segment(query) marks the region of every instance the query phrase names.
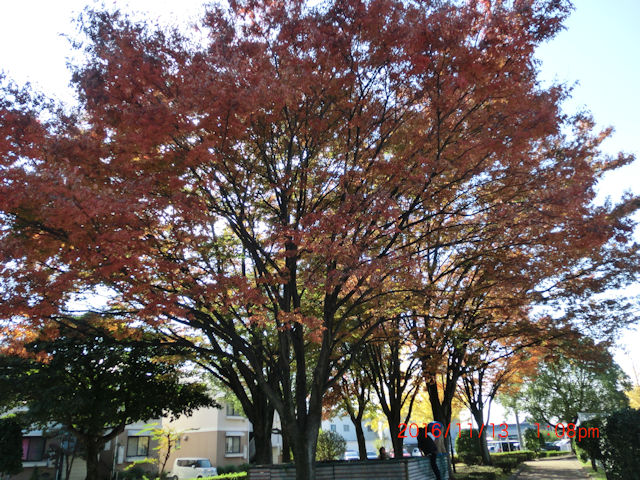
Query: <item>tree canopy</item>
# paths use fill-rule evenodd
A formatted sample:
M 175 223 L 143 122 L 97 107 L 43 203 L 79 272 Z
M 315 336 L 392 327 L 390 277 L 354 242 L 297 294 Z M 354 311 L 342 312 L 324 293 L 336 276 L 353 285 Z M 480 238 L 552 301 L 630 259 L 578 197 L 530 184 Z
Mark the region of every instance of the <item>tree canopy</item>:
M 529 412 L 535 421 L 546 422 L 553 426 L 559 423 L 575 425 L 578 420 L 578 413 L 610 413 L 628 406 L 628 399 L 624 393 L 630 386 L 629 380 L 619 366 L 610 360 L 605 364 L 594 364 L 589 362 L 561 357 L 542 364 L 535 374 L 530 378 L 522 392 L 522 404 L 524 409 Z
M 166 356 L 164 349 L 147 344 L 139 332 L 130 331 L 127 340 L 116 341 L 98 322 L 80 320 L 72 327 L 62 326 L 53 338 L 41 338 L 26 345 L 26 356 L 0 356 L 0 386 L 3 392 L 15 392 L 21 400 L 19 417 L 24 426 L 39 425 L 44 428 L 61 425 L 76 437 L 86 452 L 88 480 L 98 480 L 98 454 L 108 441 L 124 431 L 126 424 L 158 418 L 167 415 L 188 414 L 197 408 L 218 405 L 208 395 L 206 385 L 188 381 L 176 360 Z

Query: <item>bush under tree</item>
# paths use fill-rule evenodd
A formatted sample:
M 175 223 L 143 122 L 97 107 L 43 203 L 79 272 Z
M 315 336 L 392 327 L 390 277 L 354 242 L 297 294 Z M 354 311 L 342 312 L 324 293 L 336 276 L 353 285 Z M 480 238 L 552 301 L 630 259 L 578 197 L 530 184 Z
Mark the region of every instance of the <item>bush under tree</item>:
M 587 429 L 587 436 L 576 434 L 574 446 L 575 445 L 578 455 L 582 458 L 580 450 L 584 451 L 584 455 L 590 460 L 593 471 L 597 471 L 596 461 L 598 460 L 602 461 L 602 451 L 600 437 L 600 433 L 602 430 L 602 421 L 597 418 L 581 423 L 576 429 L 579 433 L 581 428 Z M 598 435 L 594 434 L 596 430 L 592 430 L 597 428 Z
M 529 428 L 524 431 L 524 443 L 527 450 L 530 450 L 538 454 L 541 450 L 545 442 L 544 440 L 544 436 L 540 435 L 536 429 Z
M 456 441 L 456 449 L 458 456 L 462 462 L 468 465 L 477 465 L 482 463 L 482 448 L 480 442 L 478 430 L 471 430 L 466 429 L 461 431 L 459 436 Z
M 613 413 L 604 420 L 600 434 L 601 438 L 602 460 L 608 480 L 628 480 L 640 478 L 640 410 L 628 408 Z
M 0 478 L 6 475 L 14 475 L 22 471 L 22 430 L 20 425 L 14 418 L 0 418 Z
M 317 453 L 317 460 L 322 461 L 341 459 L 344 455 L 346 450 L 346 442 L 344 438 L 336 432 L 323 430 L 318 434 Z

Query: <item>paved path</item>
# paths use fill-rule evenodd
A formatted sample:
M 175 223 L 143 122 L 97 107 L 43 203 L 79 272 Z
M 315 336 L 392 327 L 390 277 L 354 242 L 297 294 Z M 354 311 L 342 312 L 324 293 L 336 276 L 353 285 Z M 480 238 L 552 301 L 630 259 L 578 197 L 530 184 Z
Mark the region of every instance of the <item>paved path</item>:
M 521 471 L 516 475 L 511 478 L 514 480 L 565 480 L 588 479 L 588 475 L 582 468 L 580 463 L 574 455 L 567 457 L 562 457 L 548 458 L 525 462 Z

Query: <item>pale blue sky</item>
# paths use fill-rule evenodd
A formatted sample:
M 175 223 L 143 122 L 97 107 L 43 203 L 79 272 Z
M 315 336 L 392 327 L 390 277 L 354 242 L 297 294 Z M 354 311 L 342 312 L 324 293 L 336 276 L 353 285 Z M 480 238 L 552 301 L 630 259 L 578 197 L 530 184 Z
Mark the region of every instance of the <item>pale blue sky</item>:
M 613 153 L 620 150 L 640 156 L 640 96 L 637 87 L 640 82 L 640 0 L 575 0 L 577 8 L 566 23 L 567 29 L 551 42 L 541 48 L 538 55 L 542 62 L 541 78 L 546 81 L 555 80 L 572 84 L 577 81 L 572 99 L 565 105 L 568 112 L 587 106 L 600 126 L 612 126 L 617 130 L 605 146 L 607 151 Z M 68 88 L 69 74 L 65 66 L 65 60 L 70 54 L 69 44 L 59 33 L 73 33 L 72 18 L 88 3 L 84 0 L 29 0 L 13 1 L 3 0 L 0 18 L 0 68 L 19 83 L 30 81 L 47 94 L 66 100 L 72 98 Z M 150 17 L 162 16 L 162 23 L 197 18 L 204 2 L 192 0 L 173 1 L 149 0 L 131 0 L 128 4 L 138 10 L 148 12 Z M 601 195 L 610 195 L 615 198 L 628 188 L 640 194 L 640 160 L 610 177 L 602 184 Z M 629 351 L 620 350 L 616 358 L 629 374 L 633 375 L 632 364 L 640 371 L 640 332 L 628 330 L 621 340 L 621 346 Z M 127 5 L 123 2 L 106 1 L 107 5 Z

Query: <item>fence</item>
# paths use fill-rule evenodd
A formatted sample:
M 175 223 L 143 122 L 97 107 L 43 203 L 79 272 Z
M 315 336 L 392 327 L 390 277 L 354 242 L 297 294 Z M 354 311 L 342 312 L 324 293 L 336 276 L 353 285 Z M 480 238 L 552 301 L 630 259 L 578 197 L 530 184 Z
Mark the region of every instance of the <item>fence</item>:
M 400 459 L 355 461 L 317 462 L 316 467 L 316 480 L 369 480 L 373 477 L 377 480 L 436 480 L 429 459 L 424 457 L 408 457 Z M 291 463 L 282 465 L 269 465 L 250 467 L 248 474 L 248 480 L 295 480 L 295 468 Z M 440 455 L 437 460 L 443 480 L 449 480 L 449 470 L 448 459 L 446 455 Z

